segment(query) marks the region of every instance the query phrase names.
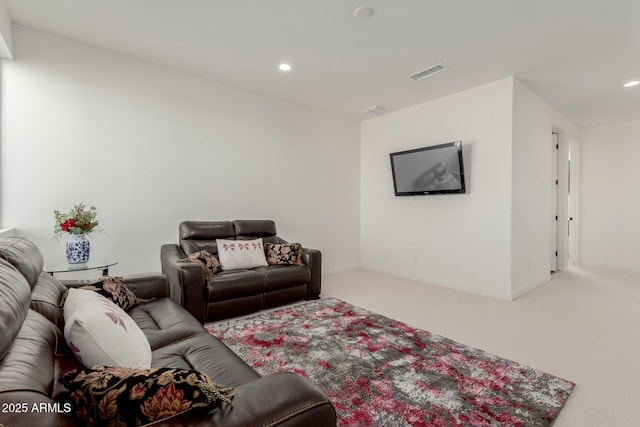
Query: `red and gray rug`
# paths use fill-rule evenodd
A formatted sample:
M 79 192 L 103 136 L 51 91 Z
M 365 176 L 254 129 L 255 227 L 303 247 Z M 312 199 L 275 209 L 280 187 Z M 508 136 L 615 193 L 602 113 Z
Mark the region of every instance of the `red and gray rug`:
M 312 381 L 325 392 L 336 408 L 339 426 L 493 426 L 497 425 L 520 426 L 548 426 L 552 424 L 572 391 L 574 383 L 405 324 L 332 298 L 307 302 L 285 309 L 221 323 L 205 325 L 209 332 L 221 340 L 263 376 L 281 371 L 292 371 Z

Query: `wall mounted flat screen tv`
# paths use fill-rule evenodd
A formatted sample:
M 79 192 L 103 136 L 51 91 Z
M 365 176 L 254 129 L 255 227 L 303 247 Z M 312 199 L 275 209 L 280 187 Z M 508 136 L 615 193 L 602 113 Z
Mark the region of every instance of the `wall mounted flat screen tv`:
M 449 143 L 404 151 L 392 153 L 390 155 L 395 194 L 397 196 L 422 195 L 464 193 L 466 192 L 462 152 L 462 141 L 457 141 Z

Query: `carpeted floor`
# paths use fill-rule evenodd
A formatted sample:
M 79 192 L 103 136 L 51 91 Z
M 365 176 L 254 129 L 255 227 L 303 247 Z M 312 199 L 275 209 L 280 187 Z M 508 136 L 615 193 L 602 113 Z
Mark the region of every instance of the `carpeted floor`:
M 305 303 L 284 309 L 206 326 L 209 331 L 220 339 L 262 375 L 283 371 L 293 371 L 316 383 L 328 396 L 336 408 L 340 426 L 414 426 L 457 425 L 485 426 L 494 425 L 525 426 L 547 426 L 553 423 L 575 385 L 571 382 L 418 329 L 336 299 L 330 298 Z

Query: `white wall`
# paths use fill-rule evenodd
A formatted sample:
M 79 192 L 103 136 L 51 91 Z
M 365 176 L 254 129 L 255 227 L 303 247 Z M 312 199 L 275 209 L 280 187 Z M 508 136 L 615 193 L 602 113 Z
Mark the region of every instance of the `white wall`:
M 510 77 L 499 81 L 363 122 L 361 132 L 361 237 L 362 268 L 511 300 L 550 278 L 551 226 L 551 131 L 554 126 L 562 129 L 569 142 L 577 140 L 577 128 L 516 79 Z M 389 162 L 390 152 L 458 140 L 463 140 L 467 195 L 395 197 Z
M 640 169 L 637 164 L 640 157 L 640 120 L 604 126 L 583 129 L 580 158 L 581 189 L 580 194 L 580 263 L 584 265 L 611 267 L 640 271 L 640 228 L 637 223 L 640 216 Z
M 12 27 L 10 18 L 8 14 L 4 0 L 0 0 L 0 58 L 12 58 L 13 56 Z
M 365 121 L 361 127 L 361 250 L 362 268 L 502 298 L 511 299 L 511 160 L 513 77 L 502 80 Z M 467 194 L 400 197 L 394 195 L 389 156 L 391 152 L 448 142 L 462 139 L 467 189 Z
M 514 78 L 513 107 L 512 181 L 511 198 L 512 207 L 511 228 L 511 292 L 515 297 L 530 289 L 550 279 L 551 225 L 551 128 L 551 112 L 549 106 L 520 82 Z
M 325 273 L 359 265 L 359 123 L 335 115 L 189 75 L 23 27 L 14 27 L 15 60 L 2 63 L 2 140 L 0 155 L 0 224 L 36 242 L 44 252 L 46 264 L 64 260 L 64 243 L 52 243 L 54 209 L 67 210 L 80 201 L 98 207 L 98 216 L 107 232 L 93 237 L 92 258 L 116 258 L 121 262 L 112 272 L 118 274 L 159 270 L 159 248 L 162 243 L 176 242 L 179 221 L 266 218 L 275 219 L 280 236 L 323 250 Z

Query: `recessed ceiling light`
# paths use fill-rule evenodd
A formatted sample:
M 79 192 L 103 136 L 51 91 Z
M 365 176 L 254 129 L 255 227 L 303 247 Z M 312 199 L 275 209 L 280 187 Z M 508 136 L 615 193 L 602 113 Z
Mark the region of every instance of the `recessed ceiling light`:
M 283 63 L 278 66 L 279 70 L 284 71 L 290 71 L 292 70 L 292 66 L 291 65 L 286 63 Z
M 640 81 L 631 81 L 624 84 L 624 87 L 632 87 L 640 84 Z

